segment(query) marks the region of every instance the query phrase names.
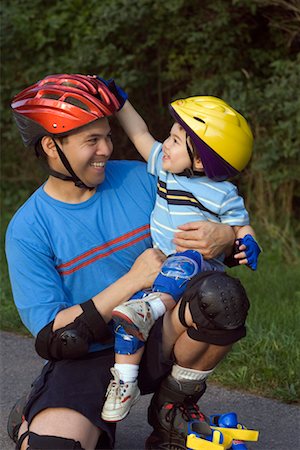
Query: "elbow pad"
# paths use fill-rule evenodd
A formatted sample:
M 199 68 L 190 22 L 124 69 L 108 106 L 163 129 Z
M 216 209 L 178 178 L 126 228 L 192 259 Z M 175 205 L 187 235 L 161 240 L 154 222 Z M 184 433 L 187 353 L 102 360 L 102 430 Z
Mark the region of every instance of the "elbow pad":
M 113 337 L 112 332 L 96 308 L 92 300 L 90 300 L 80 305 L 84 312 L 79 316 L 70 324 L 55 331 L 52 331 L 54 320 L 44 327 L 37 335 L 35 343 L 35 347 L 38 354 L 43 358 L 49 360 L 76 359 L 83 357 L 88 353 L 89 345 L 93 342 L 104 342 L 108 343 Z

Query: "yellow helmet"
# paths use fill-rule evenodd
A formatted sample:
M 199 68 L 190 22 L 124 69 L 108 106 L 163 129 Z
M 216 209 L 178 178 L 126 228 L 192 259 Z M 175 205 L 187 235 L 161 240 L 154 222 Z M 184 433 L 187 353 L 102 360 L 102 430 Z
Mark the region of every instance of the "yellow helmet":
M 249 161 L 252 153 L 253 141 L 253 136 L 250 128 L 247 122 L 243 116 L 231 107 L 224 101 L 218 98 L 210 96 L 198 96 L 176 100 L 170 104 L 170 112 L 173 117 L 185 130 L 187 134 L 191 139 L 202 162 L 206 176 L 217 181 L 222 181 L 238 174 L 245 168 Z

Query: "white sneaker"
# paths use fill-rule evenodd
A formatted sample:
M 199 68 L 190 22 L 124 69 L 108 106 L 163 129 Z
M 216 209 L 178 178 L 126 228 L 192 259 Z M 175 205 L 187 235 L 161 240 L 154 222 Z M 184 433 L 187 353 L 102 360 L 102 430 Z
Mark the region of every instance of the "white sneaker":
M 142 341 L 146 341 L 148 337 L 150 331 L 155 321 L 153 317 L 152 311 L 150 306 L 147 300 L 151 300 L 151 296 L 155 295 L 157 299 L 157 292 L 149 295 L 143 299 L 138 299 L 130 300 L 120 305 L 113 309 L 112 313 L 112 317 L 116 325 L 120 325 L 124 328 L 127 333 L 135 336 Z
M 106 400 L 103 407 L 101 415 L 102 419 L 109 422 L 116 422 L 121 420 L 125 418 L 129 412 L 132 406 L 136 403 L 140 396 L 140 391 L 137 384 L 137 380 L 133 382 L 129 382 L 125 383 L 120 379 L 118 370 L 111 368 L 111 372 L 114 378 L 111 380 L 106 393 Z

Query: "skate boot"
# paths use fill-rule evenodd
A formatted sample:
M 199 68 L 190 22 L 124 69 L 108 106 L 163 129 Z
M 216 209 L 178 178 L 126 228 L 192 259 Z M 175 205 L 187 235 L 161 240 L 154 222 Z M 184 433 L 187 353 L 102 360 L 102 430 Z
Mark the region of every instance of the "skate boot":
M 170 375 L 161 383 L 161 385 L 159 389 L 152 398 L 148 411 L 148 422 L 153 427 L 153 431 L 146 441 L 145 446 L 145 450 L 186 450 L 186 439 L 188 433 L 193 432 L 203 436 L 210 436 L 212 433 L 206 417 L 200 412 L 197 403 L 205 391 L 206 387 L 205 383 L 193 380 L 189 381 L 178 381 Z

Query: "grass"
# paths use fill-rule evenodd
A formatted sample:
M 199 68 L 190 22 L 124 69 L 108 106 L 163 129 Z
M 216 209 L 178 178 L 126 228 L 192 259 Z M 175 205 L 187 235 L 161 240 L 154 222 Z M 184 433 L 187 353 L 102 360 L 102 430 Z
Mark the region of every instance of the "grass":
M 241 267 L 234 269 L 229 272 L 240 278 L 246 288 L 251 304 L 249 315 L 247 321 L 247 336 L 234 346 L 233 350 L 219 366 L 215 373 L 213 379 L 229 387 L 243 389 L 266 396 L 289 402 L 296 402 L 299 398 L 300 385 L 299 381 L 300 365 L 299 344 L 300 302 L 300 261 L 290 265 L 284 264 L 279 252 L 264 252 L 259 263 L 259 269 L 256 273 Z
M 300 365 L 299 349 L 300 297 L 300 257 L 294 258 L 291 263 L 283 262 L 280 244 L 271 246 L 266 240 L 264 244 L 264 252 L 261 256 L 257 272 L 253 272 L 245 267 L 231 269 L 229 273 L 240 278 L 246 288 L 251 304 L 249 315 L 247 321 L 247 336 L 236 344 L 224 361 L 219 365 L 212 378 L 216 382 L 228 387 L 239 389 L 287 402 L 297 402 L 299 398 L 300 385 L 299 381 Z M 12 299 L 3 249 L 5 229 L 12 214 L 17 208 L 28 196 L 28 186 L 11 195 L 6 195 L 3 200 L 4 210 L 2 215 L 1 248 L 1 304 L 0 308 L 1 318 L 0 329 L 24 334 L 28 333 L 21 323 Z

